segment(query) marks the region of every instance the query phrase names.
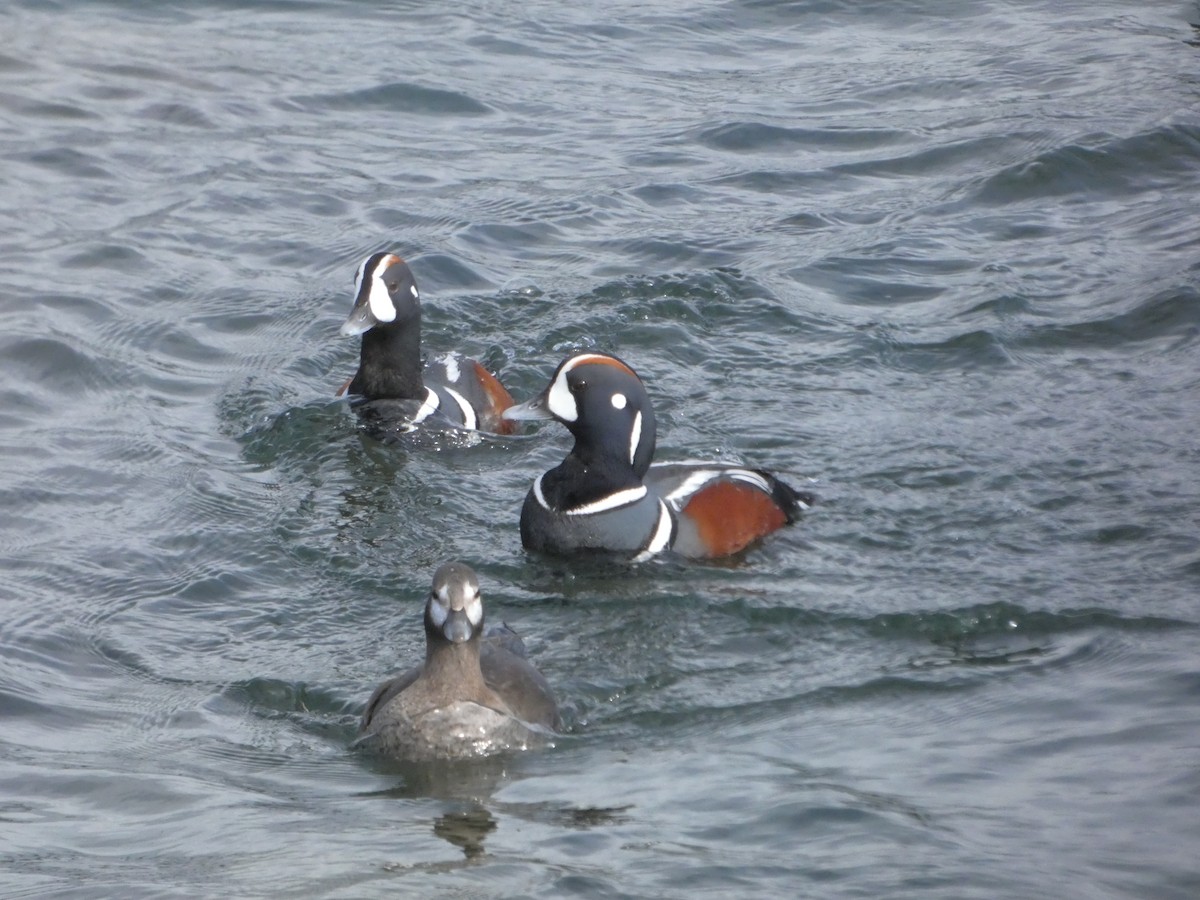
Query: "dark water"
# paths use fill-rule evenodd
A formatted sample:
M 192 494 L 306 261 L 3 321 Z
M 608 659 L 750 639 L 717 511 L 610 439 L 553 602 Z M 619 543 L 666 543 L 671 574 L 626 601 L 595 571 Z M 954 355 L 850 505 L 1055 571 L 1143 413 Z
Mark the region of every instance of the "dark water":
M 6 896 L 694 896 L 1191 898 L 1200 895 L 1200 486 L 1200 10 L 1194 3 L 725 1 L 682 4 L 229 2 L 28 3 L 0 9 L 0 891 Z M 355 343 L 337 336 L 359 259 L 382 247 L 409 256 L 426 298 L 426 347 L 475 353 L 527 397 L 571 348 L 613 349 L 643 372 L 660 411 L 660 455 L 752 461 L 813 482 L 823 502 L 808 519 L 731 565 L 563 566 L 523 555 L 515 520 L 528 481 L 564 452 L 565 434 L 437 451 L 386 449 L 363 439 L 333 392 L 354 369 Z M 465 767 L 391 767 L 349 752 L 355 717 L 373 686 L 419 650 L 419 607 L 434 566 L 456 556 L 479 569 L 492 613 L 518 628 L 563 700 L 571 730 L 550 750 Z

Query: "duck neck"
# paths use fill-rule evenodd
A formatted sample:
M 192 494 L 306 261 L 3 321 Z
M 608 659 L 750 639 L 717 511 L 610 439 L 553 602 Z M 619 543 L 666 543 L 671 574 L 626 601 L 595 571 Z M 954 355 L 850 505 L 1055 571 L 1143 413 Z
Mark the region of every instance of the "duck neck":
M 428 640 L 425 660 L 424 673 L 426 677 L 434 678 L 440 683 L 475 687 L 483 683 L 480 661 L 479 636 L 460 643 L 453 643 L 442 638 Z
M 371 399 L 425 400 L 426 390 L 423 382 L 420 337 L 420 314 L 418 310 L 414 315 L 403 322 L 375 326 L 362 335 L 359 369 L 349 388 L 349 392 Z
M 554 509 L 563 510 L 575 508 L 597 501 L 617 491 L 638 487 L 643 483 L 628 461 L 608 454 L 597 453 L 577 442 L 575 447 L 559 466 L 546 473 L 542 479 L 542 491 L 547 503 Z

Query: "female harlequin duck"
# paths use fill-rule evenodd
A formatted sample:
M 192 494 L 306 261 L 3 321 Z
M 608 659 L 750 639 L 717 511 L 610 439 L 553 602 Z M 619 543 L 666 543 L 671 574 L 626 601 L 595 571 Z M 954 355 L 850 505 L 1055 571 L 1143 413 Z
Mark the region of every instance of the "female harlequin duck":
M 518 636 L 504 625 L 484 635 L 484 613 L 477 577 L 472 568 L 454 561 L 437 569 L 424 613 L 426 652 L 424 663 L 378 687 L 367 704 L 356 746 L 404 759 L 462 758 L 529 747 L 544 742 L 547 734 L 562 727 L 557 706 L 547 682 L 526 658 L 524 645 Z
M 340 392 L 355 395 L 355 408 L 369 424 L 405 423 L 408 428 L 434 416 L 444 424 L 507 434 L 514 428 L 499 415 L 513 400 L 502 384 L 478 362 L 453 353 L 431 359 L 423 374 L 420 343 L 421 300 L 412 272 L 403 259 L 394 253 L 380 252 L 369 257 L 360 265 L 355 278 L 356 298 L 352 312 L 340 331 L 347 336 L 362 335 L 360 365 L 357 373 Z
M 567 358 L 558 367 L 547 389 L 538 398 L 505 410 L 504 417 L 516 420 L 553 418 L 567 426 L 576 440 L 572 451 L 560 465 L 537 478 L 524 501 L 520 521 L 522 541 L 527 549 L 563 553 L 591 549 L 633 553 L 637 562 L 669 549 L 689 558 L 715 558 L 737 553 L 758 539 L 795 520 L 814 500 L 764 471 L 712 463 L 652 464 L 656 438 L 654 412 L 642 381 L 630 367 L 612 355 L 583 352 Z

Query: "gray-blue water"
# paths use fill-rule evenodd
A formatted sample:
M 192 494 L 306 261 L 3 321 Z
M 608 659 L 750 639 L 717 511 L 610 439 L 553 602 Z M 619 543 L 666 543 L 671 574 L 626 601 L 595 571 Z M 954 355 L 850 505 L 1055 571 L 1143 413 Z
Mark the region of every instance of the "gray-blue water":
M 1195 2 L 712 0 L 667 3 L 25 2 L 0 8 L 0 886 L 3 896 L 210 896 L 1190 898 L 1200 895 L 1200 364 L 1200 9 Z M 568 447 L 565 431 L 440 451 L 379 447 L 332 394 L 355 369 L 356 342 L 338 336 L 359 260 L 379 248 L 404 253 L 424 290 L 426 349 L 471 352 L 527 398 L 573 348 L 615 350 L 644 374 L 660 415 L 659 456 L 738 460 L 772 468 L 821 495 L 815 512 L 730 565 L 573 566 L 526 556 L 516 523 L 525 488 Z M 490 612 L 519 630 L 564 703 L 569 732 L 547 750 L 465 766 L 391 766 L 350 751 L 357 715 L 374 685 L 421 652 L 420 607 L 434 567 L 456 557 L 479 570 Z

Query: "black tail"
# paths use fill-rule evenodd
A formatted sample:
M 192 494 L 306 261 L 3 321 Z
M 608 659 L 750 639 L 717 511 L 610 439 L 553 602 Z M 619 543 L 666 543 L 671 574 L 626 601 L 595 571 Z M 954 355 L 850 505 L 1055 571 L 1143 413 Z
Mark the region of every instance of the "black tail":
M 772 497 L 785 514 L 788 525 L 793 524 L 800 516 L 804 512 L 811 508 L 816 502 L 816 496 L 807 492 L 799 491 L 772 474 L 762 470 L 754 470 L 760 475 L 772 486 Z

